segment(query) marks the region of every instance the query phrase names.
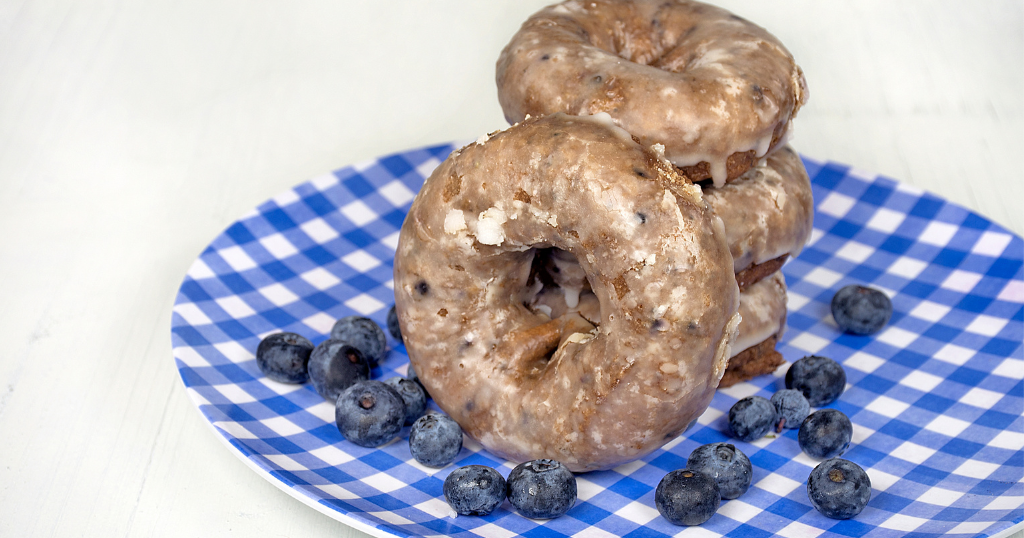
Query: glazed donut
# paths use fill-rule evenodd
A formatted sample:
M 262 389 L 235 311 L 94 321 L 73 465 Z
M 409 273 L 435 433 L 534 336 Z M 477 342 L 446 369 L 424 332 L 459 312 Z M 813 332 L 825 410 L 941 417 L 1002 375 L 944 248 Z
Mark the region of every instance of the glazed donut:
M 401 229 L 394 265 L 396 308 L 410 362 L 436 403 L 487 449 L 514 462 L 544 457 L 561 461 L 574 471 L 605 469 L 646 455 L 676 436 L 708 407 L 726 366 L 737 325 L 738 289 L 721 221 L 706 206 L 699 187 L 684 179 L 663 157 L 640 145 L 606 116 L 578 117 L 557 114 L 526 120 L 454 152 L 427 178 Z M 545 312 L 529 308 L 544 284 L 537 284 L 544 266 L 579 267 L 579 275 L 556 275 L 566 287 L 581 287 L 563 296 L 593 294 L 598 306 L 597 327 L 573 310 L 552 320 Z
M 509 122 L 560 111 L 580 115 L 608 112 L 618 125 L 639 138 L 643 145 L 664 144 L 666 157 L 694 182 L 712 177 L 716 186 L 737 177 L 784 141 L 792 118 L 807 98 L 803 74 L 790 54 L 777 39 L 762 28 L 717 7 L 686 0 L 571 0 L 542 9 L 526 21 L 504 49 L 497 62 L 496 75 L 499 101 Z
M 788 255 L 797 256 L 809 238 L 813 223 L 813 197 L 810 181 L 799 155 L 788 146 L 784 146 L 736 180 L 720 187 L 704 188 L 704 195 L 709 205 L 723 221 L 734 262 L 734 269 L 738 275 L 755 265 L 761 265 L 779 259 L 778 266 L 762 273 L 773 274 Z M 741 290 L 746 286 L 741 277 Z

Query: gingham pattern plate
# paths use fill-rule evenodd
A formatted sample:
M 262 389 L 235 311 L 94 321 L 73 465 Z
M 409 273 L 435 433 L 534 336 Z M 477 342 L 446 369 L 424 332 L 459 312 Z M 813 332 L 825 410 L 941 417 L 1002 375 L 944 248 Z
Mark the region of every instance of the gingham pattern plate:
M 789 287 L 788 331 L 778 348 L 789 362 L 811 353 L 833 357 L 845 366 L 849 386 L 834 406 L 854 421 L 853 447 L 843 456 L 867 469 L 874 490 L 868 506 L 855 520 L 837 521 L 823 517 L 810 506 L 804 484 L 816 461 L 800 452 L 795 429 L 750 444 L 729 439 L 724 414 L 736 400 L 755 393 L 767 397 L 784 385 L 777 373 L 721 390 L 695 427 L 648 457 L 612 470 L 578 476 L 579 502 L 565 516 L 545 522 L 522 518 L 506 503 L 488 517 L 452 517 L 442 495 L 443 480 L 457 465 L 490 464 L 506 476 L 513 466 L 468 440 L 456 463 L 438 470 L 420 466 L 409 455 L 407 428 L 399 439 L 376 450 L 344 442 L 333 422 L 333 408 L 308 385 L 289 387 L 263 378 L 253 357 L 260 338 L 279 329 L 303 334 L 316 343 L 322 341 L 336 319 L 359 313 L 383 325 L 393 299 L 392 260 L 402 220 L 425 177 L 454 147 L 441 145 L 391 155 L 315 178 L 269 200 L 230 226 L 207 247 L 187 272 L 175 302 L 172 325 L 173 355 L 189 396 L 216 431 L 253 469 L 308 505 L 371 534 L 407 536 L 666 536 L 684 532 L 709 536 L 886 536 L 993 535 L 1024 520 L 1024 396 L 1022 240 L 982 217 L 925 192 L 837 164 L 805 159 L 816 199 L 815 226 L 810 244 L 783 268 Z M 683 467 L 690 452 L 701 444 L 720 441 L 734 442 L 754 463 L 754 485 L 739 499 L 724 502 L 715 516 L 698 529 L 675 527 L 659 516 L 654 504 L 654 489 L 666 472 Z M 895 310 L 890 324 L 880 333 L 867 338 L 840 333 L 829 313 L 830 298 L 842 285 L 862 282 L 882 289 L 892 298 Z M 408 358 L 399 342 L 389 341 L 392 350 L 374 374 L 379 378 L 405 374 Z

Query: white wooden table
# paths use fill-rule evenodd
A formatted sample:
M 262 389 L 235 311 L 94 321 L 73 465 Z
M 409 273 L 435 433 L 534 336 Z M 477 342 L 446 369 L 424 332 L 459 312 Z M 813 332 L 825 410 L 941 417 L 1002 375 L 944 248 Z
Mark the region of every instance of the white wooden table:
M 385 153 L 446 141 L 468 139 L 505 126 L 493 83 L 496 55 L 521 22 L 546 0 L 415 0 L 377 1 L 163 0 L 138 1 L 0 0 L 0 411 L 0 536 L 363 536 L 300 503 L 257 476 L 223 446 L 186 396 L 170 354 L 170 311 L 177 288 L 192 259 L 228 224 L 263 200 L 315 175 Z M 829 0 L 728 0 L 723 5 L 771 30 L 789 47 L 806 72 L 812 99 L 799 115 L 794 146 L 809 156 L 846 163 L 917 186 L 976 210 L 1018 234 L 1024 233 L 1024 180 L 1019 157 L 1024 146 L 1024 6 L 1021 0 Z

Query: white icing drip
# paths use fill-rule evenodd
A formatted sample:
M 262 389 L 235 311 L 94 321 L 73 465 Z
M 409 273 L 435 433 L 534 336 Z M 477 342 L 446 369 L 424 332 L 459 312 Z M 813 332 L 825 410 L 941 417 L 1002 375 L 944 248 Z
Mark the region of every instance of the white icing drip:
M 574 288 L 566 287 L 562 288 L 566 305 L 570 309 L 576 309 L 579 304 L 579 297 L 582 290 L 578 287 Z
M 728 174 L 727 173 L 727 166 L 725 157 L 710 160 L 710 170 L 712 177 L 713 183 L 715 187 L 722 187 L 726 182 Z
M 773 138 L 772 134 L 768 134 L 767 136 L 763 137 L 759 140 L 756 148 L 755 149 L 755 155 L 759 157 L 767 156 L 766 155 L 771 145 L 772 139 Z

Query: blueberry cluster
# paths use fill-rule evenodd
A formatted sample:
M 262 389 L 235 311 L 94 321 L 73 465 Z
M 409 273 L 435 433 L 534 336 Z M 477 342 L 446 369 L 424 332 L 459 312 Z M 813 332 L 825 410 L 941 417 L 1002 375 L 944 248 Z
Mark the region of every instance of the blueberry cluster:
M 333 326 L 329 338 L 315 346 L 303 336 L 293 333 L 275 333 L 264 338 L 257 347 L 256 358 L 258 367 L 268 378 L 284 383 L 302 383 L 310 381 L 317 393 L 327 400 L 335 402 L 335 420 L 339 431 L 346 440 L 362 447 L 378 447 L 397 438 L 404 426 L 410 426 L 410 450 L 414 458 L 425 466 L 442 467 L 454 461 L 462 447 L 462 430 L 451 418 L 440 414 L 425 415 L 428 395 L 410 365 L 408 378 L 394 377 L 382 381 L 370 379 L 373 369 L 387 356 L 387 338 L 381 327 L 370 318 L 350 316 L 338 320 Z M 402 341 L 393 307 L 388 316 L 388 327 L 394 339 Z
M 700 525 L 712 517 L 717 510 L 722 499 L 735 499 L 747 491 L 752 481 L 752 465 L 747 456 L 731 443 L 712 443 L 703 445 L 691 452 L 685 468 L 670 472 L 661 480 L 655 492 L 655 506 L 665 519 L 674 524 L 687 526 Z
M 310 340 L 296 333 L 286 332 L 268 335 L 259 344 L 256 351 L 257 366 L 268 378 L 285 383 L 303 383 L 309 380 L 319 395 L 330 401 L 335 401 L 345 390 L 359 381 L 369 379 L 371 371 L 386 356 L 387 346 L 385 333 L 373 320 L 359 316 L 350 316 L 337 320 L 332 329 L 329 338 L 314 347 Z
M 553 519 L 565 514 L 577 501 L 577 485 L 575 477 L 562 462 L 548 459 L 538 459 L 521 463 L 510 472 L 506 481 L 494 468 L 478 465 L 471 465 L 458 468 L 447 477 L 443 486 L 445 499 L 454 511 L 461 515 L 488 515 L 506 499 L 524 516 L 533 519 Z
M 750 442 L 761 438 L 773 430 L 778 434 L 784 429 L 800 429 L 799 439 L 805 452 L 816 457 L 832 457 L 815 455 L 824 452 L 837 455 L 845 449 L 852 434 L 852 426 L 848 418 L 839 411 L 831 409 L 810 413 L 810 408 L 826 405 L 836 400 L 845 388 L 846 380 L 845 372 L 837 362 L 827 357 L 807 356 L 792 364 L 786 374 L 785 381 L 787 389 L 776 392 L 769 400 L 760 396 L 749 396 L 738 401 L 729 409 L 728 420 L 733 436 L 740 440 Z M 841 446 L 832 446 L 843 432 L 847 432 Z M 826 424 L 829 435 L 819 432 Z M 828 443 L 828 448 L 818 447 L 822 443 Z M 835 420 L 824 420 L 825 415 Z M 809 444 L 804 447 L 804 438 Z
M 783 428 L 798 429 L 798 442 L 802 451 L 813 458 L 825 460 L 814 469 L 808 480 L 808 495 L 813 506 L 829 518 L 844 519 L 852 517 L 862 510 L 870 497 L 870 482 L 862 469 L 854 463 L 839 458 L 849 447 L 852 437 L 852 423 L 844 413 L 835 409 L 823 408 L 811 413 L 811 408 L 830 404 L 838 398 L 845 389 L 846 375 L 841 365 L 828 357 L 808 356 L 793 363 L 786 374 L 785 382 L 787 389 L 778 391 L 768 400 L 759 396 L 751 396 L 737 401 L 729 411 L 728 420 L 733 436 L 742 441 L 756 441 L 772 430 L 780 434 Z M 687 467 L 694 467 L 694 454 Z M 709 467 L 705 464 L 701 471 L 706 472 Z M 704 455 L 701 460 L 714 459 Z M 723 489 L 722 498 L 732 498 L 726 496 Z
M 440 468 L 455 460 L 464 442 L 460 426 L 446 414 L 426 413 L 427 394 L 410 363 L 406 378 L 394 377 L 383 382 L 369 379 L 372 371 L 387 354 L 387 339 L 381 327 L 368 318 L 353 316 L 337 320 L 328 339 L 315 346 L 307 339 L 295 333 L 275 333 L 261 341 L 256 352 L 257 365 L 267 378 L 286 383 L 303 383 L 309 380 L 320 395 L 335 402 L 336 427 L 348 441 L 363 447 L 381 446 L 396 438 L 404 426 L 409 426 L 410 454 L 422 465 Z M 861 513 L 871 495 L 871 483 L 863 469 L 853 462 L 839 458 L 848 448 L 852 437 L 852 422 L 840 410 L 824 408 L 811 413 L 811 408 L 825 406 L 836 400 L 846 387 L 846 373 L 839 364 L 827 357 L 807 356 L 793 363 L 785 375 L 786 389 L 778 391 L 769 399 L 753 395 L 739 400 L 729 409 L 728 420 L 733 437 L 748 443 L 784 429 L 798 429 L 798 445 L 809 456 L 823 460 L 810 474 L 807 484 L 808 497 L 815 508 L 828 518 L 847 519 Z M 525 462 L 515 467 L 505 480 L 494 468 L 478 465 L 461 466 L 450 473 L 443 484 L 443 496 L 454 511 L 462 515 L 488 515 L 506 499 L 526 518 L 553 519 L 567 512 L 577 501 L 577 487 L 574 475 L 559 461 L 542 459 Z M 722 500 L 737 499 L 749 489 L 753 475 L 750 459 L 732 443 L 713 443 L 700 446 L 690 454 L 685 468 L 669 472 L 656 487 L 655 504 L 662 516 L 675 525 L 701 525 L 713 516 Z M 842 329 L 857 334 L 872 334 L 886 324 L 893 309 L 884 294 L 867 288 L 848 286 L 837 293 L 832 303 L 833 316 Z M 396 341 L 403 342 L 396 312 L 393 306 L 387 316 L 387 330 Z

